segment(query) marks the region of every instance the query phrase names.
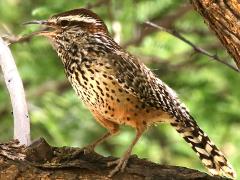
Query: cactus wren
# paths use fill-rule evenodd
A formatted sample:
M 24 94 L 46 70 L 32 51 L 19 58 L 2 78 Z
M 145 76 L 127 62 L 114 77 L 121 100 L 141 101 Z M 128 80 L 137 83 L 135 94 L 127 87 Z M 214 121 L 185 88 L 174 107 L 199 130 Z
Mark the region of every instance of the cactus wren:
M 123 171 L 127 164 L 130 155 L 133 148 L 145 130 L 150 126 L 159 122 L 166 122 L 171 124 L 182 136 L 186 142 L 190 144 L 192 148 L 197 154 L 204 165 L 212 175 L 219 175 L 235 177 L 235 173 L 231 165 L 220 151 L 200 128 L 189 112 L 179 100 L 175 92 L 159 79 L 141 62 L 135 57 L 119 46 L 111 37 L 106 26 L 99 16 L 89 10 L 81 8 L 72 10 L 55 15 L 46 20 L 34 21 L 29 22 L 26 24 L 41 24 L 45 28 L 35 34 L 44 36 L 48 38 L 62 61 L 68 79 L 77 94 L 90 110 L 97 121 L 109 131 L 89 146 L 88 149 L 93 151 L 95 146 L 99 144 L 112 135 L 118 133 L 120 125 L 127 125 L 136 129 L 136 136 L 132 143 L 121 158 L 108 164 L 112 166 L 116 164 L 115 168 L 111 171 L 110 177 L 120 170 Z

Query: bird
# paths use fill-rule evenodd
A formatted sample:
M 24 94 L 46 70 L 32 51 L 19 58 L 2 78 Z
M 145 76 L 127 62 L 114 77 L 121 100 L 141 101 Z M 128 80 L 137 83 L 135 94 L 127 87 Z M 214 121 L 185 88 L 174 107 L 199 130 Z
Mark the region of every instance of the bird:
M 30 21 L 24 24 L 38 24 L 44 28 L 34 33 L 35 35 L 46 37 L 61 60 L 67 77 L 77 95 L 91 112 L 96 121 L 108 130 L 98 139 L 89 145 L 85 147 L 86 152 L 93 151 L 95 147 L 113 135 L 118 134 L 120 126 L 124 125 L 129 126 L 135 129 L 136 133 L 135 137 L 121 158 L 108 163 L 108 166 L 114 166 L 109 174 L 110 178 L 119 172 L 123 172 L 126 167 L 133 148 L 145 131 L 154 124 L 161 123 L 169 123 L 183 138 L 190 145 L 211 175 L 225 176 L 235 178 L 236 174 L 233 168 L 223 154 L 210 139 L 204 131 L 200 128 L 187 108 L 180 100 L 176 92 L 160 79 L 145 65 L 136 57 L 123 48 L 112 38 L 104 21 L 95 13 L 89 9 L 79 8 L 59 13 L 52 16 L 45 20 L 36 20 Z

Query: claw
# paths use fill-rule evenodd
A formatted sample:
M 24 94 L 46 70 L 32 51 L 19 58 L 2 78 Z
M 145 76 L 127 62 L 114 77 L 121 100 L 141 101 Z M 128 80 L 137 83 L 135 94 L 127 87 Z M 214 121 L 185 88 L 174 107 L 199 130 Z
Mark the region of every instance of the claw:
M 113 165 L 117 164 L 115 168 L 109 173 L 108 177 L 112 177 L 113 176 L 118 172 L 121 171 L 119 172 L 124 172 L 125 169 L 128 161 L 129 157 L 123 157 L 119 159 L 114 161 L 108 162 L 107 165 L 109 167 Z
M 118 160 L 111 161 L 107 163 L 107 167 L 109 167 L 119 163 L 120 159 L 116 159 Z
M 125 169 L 127 164 L 132 151 L 132 149 L 137 142 L 141 136 L 143 132 L 143 130 L 139 131 L 138 130 L 135 138 L 132 143 L 124 154 L 120 159 L 110 162 L 108 162 L 107 167 L 111 166 L 115 164 L 117 164 L 115 168 L 109 173 L 108 177 L 112 177 L 114 175 L 118 172 L 121 171 L 122 173 Z

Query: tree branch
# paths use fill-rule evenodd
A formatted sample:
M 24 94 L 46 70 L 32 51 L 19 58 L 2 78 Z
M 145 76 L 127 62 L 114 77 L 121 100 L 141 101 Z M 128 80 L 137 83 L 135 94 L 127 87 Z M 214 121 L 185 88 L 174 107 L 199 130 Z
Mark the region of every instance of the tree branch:
M 209 57 L 213 60 L 217 61 L 227 66 L 233 70 L 237 72 L 240 72 L 239 69 L 223 60 L 218 57 L 217 54 L 212 54 L 205 50 L 206 49 L 201 49 L 203 48 L 197 46 L 193 43 L 181 35 L 181 34 L 174 30 L 168 29 L 151 22 L 147 21 L 146 24 L 156 28 L 161 31 L 163 31 L 168 33 L 179 39 L 187 44 L 192 47 L 195 52 L 202 54 Z
M 185 5 L 178 7 L 180 8 L 175 9 L 173 13 L 170 13 L 165 16 L 162 17 L 162 14 L 161 16 L 157 15 L 153 18 L 150 21 L 158 25 L 160 25 L 166 28 L 170 28 L 176 21 L 177 19 L 185 14 L 191 10 L 192 10 L 192 6 L 188 5 L 190 4 L 185 4 Z M 126 47 L 130 45 L 138 45 L 142 42 L 145 37 L 157 31 L 157 29 L 153 27 L 154 28 L 146 28 L 146 24 L 144 23 L 140 23 L 142 24 L 138 24 L 135 29 L 138 31 L 135 33 L 135 37 L 134 37 L 122 45 L 124 47 Z
M 191 10 L 192 10 L 192 6 L 188 4 L 184 4 L 186 5 L 181 6 L 172 13 L 168 14 L 165 16 L 164 17 L 157 15 L 150 20 L 151 21 L 164 27 L 169 28 L 172 26 L 177 19 L 185 14 Z M 139 45 L 145 37 L 157 31 L 156 30 L 155 28 L 146 28 L 146 25 L 141 23 L 136 25 L 136 30 L 139 31 L 135 33 L 136 36 L 131 39 L 123 44 L 124 45 L 121 46 L 126 47 L 130 45 Z M 4 37 L 4 40 L 10 44 L 12 44 L 20 42 L 26 42 L 30 41 L 35 34 L 34 33 L 29 35 L 23 36 L 18 36 L 12 35 Z M 109 0 L 100 0 L 93 4 L 89 3 L 86 7 L 87 8 L 93 8 L 98 7 L 104 4 L 109 4 Z
M 226 179 L 218 176 L 213 177 L 199 171 L 183 167 L 156 164 L 145 160 L 140 159 L 135 156 L 131 156 L 124 172 L 118 173 L 113 177 L 109 179 L 108 175 L 113 167 L 107 167 L 107 163 L 118 158 L 112 157 L 104 157 L 94 152 L 91 152 L 87 154 L 81 153 L 77 153 L 78 155 L 71 159 L 71 155 L 79 152 L 80 148 L 64 147 L 61 148 L 57 147 L 50 147 L 45 140 L 41 138 L 28 147 L 19 146 L 16 141 L 2 144 L 0 144 L 0 179 L 16 179 L 16 175 L 20 179 L 33 179 L 31 178 L 40 179 L 84 179 L 93 180 L 97 179 L 101 180 L 120 179 L 130 180 L 133 179 L 141 180 L 148 179 L 158 179 L 171 180 L 169 179 L 184 180 L 190 179 L 195 180 L 199 179 L 212 180 L 221 180 Z
M 198 13 L 204 18 L 204 20 L 215 33 L 223 45 L 227 49 L 229 54 L 232 56 L 236 63 L 239 69 L 240 67 L 240 25 L 239 21 L 240 13 L 240 5 L 239 0 L 220 0 L 216 1 L 208 0 L 191 0 L 191 2 L 195 8 Z
M 0 36 L 0 65 L 2 69 L 6 85 L 10 95 L 13 110 L 14 122 L 14 138 L 19 140 L 21 144 L 29 145 L 30 143 L 30 121 L 28 113 L 27 104 L 25 98 L 25 93 L 23 87 L 22 81 L 19 74 L 14 60 L 10 50 L 6 44 L 2 39 Z

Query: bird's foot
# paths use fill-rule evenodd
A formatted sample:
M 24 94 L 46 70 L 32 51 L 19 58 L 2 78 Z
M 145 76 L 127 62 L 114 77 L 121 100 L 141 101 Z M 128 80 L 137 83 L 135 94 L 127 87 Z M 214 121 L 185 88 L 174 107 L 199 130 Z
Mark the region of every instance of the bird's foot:
M 88 154 L 92 152 L 94 152 L 95 146 L 93 144 L 89 144 L 91 145 L 88 145 L 84 147 L 74 151 L 71 156 L 73 158 L 75 158 L 81 154 Z
M 119 172 L 124 172 L 125 169 L 128 162 L 129 156 L 125 156 L 121 157 L 121 158 L 107 163 L 108 168 L 109 167 L 115 165 L 117 166 L 109 173 L 108 177 L 112 177 L 113 176 L 118 172 L 121 171 Z

